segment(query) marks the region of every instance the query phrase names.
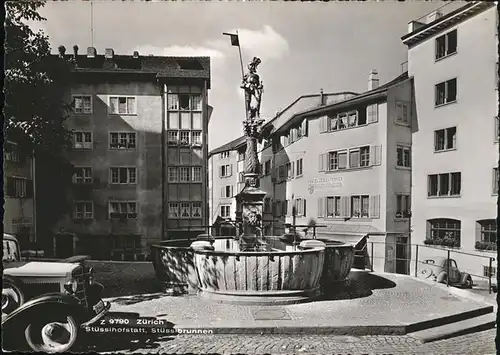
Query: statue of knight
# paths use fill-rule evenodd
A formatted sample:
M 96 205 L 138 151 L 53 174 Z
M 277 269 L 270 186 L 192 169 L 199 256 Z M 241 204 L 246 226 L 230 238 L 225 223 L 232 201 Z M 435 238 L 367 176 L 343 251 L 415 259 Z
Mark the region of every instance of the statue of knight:
M 259 119 L 260 113 L 261 100 L 263 89 L 263 85 L 258 74 L 256 73 L 257 67 L 261 62 L 260 58 L 254 57 L 252 61 L 248 65 L 248 72 L 244 75 L 242 84 L 241 88 L 245 90 L 245 105 L 247 113 L 247 120 Z

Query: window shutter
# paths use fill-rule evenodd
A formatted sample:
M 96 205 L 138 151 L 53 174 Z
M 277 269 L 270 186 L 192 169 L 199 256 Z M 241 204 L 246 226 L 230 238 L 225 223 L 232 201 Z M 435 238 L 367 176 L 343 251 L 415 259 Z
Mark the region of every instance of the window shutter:
M 481 241 L 481 225 L 480 223 L 476 221 L 475 225 L 476 225 L 475 237 L 475 241 Z
M 305 118 L 302 122 L 302 134 L 303 136 L 307 136 L 308 124 L 308 120 L 306 119 Z
M 494 140 L 497 141 L 498 141 L 500 136 L 500 120 L 499 116 L 496 116 L 495 119 L 495 123 Z
M 370 165 L 374 166 L 375 165 L 381 165 L 381 146 L 379 145 L 375 146 L 371 146 L 370 149 Z
M 323 172 L 326 171 L 326 167 L 325 160 L 326 153 L 325 155 L 324 153 L 319 155 L 319 166 L 318 170 L 319 172 Z
M 295 162 L 292 161 L 291 163 L 291 167 L 290 178 L 293 178 L 294 177 L 295 167 Z
M 225 188 L 223 187 L 221 187 L 221 195 L 220 195 L 223 199 L 225 196 Z
M 302 216 L 304 216 L 305 218 L 306 214 L 306 199 L 304 199 L 306 198 L 302 199 Z
M 380 218 L 380 195 L 372 195 L 374 196 L 370 196 L 370 218 Z
M 219 176 L 221 179 L 222 175 L 222 166 L 219 166 Z
M 324 116 L 320 118 L 319 124 L 320 128 L 319 129 L 320 133 L 324 133 L 327 132 L 327 116 Z
M 345 217 L 349 217 L 351 216 L 350 209 L 350 197 L 348 196 L 342 196 L 341 198 L 341 202 L 342 216 Z
M 233 197 L 234 196 L 233 191 L 233 185 L 231 185 L 230 188 L 230 197 Z
M 228 176 L 232 176 L 232 164 L 230 164 L 229 167 L 229 172 Z
M 317 199 L 318 205 L 318 210 L 317 217 L 320 218 L 324 218 L 325 216 L 325 198 L 323 197 L 318 197 L 318 201 Z

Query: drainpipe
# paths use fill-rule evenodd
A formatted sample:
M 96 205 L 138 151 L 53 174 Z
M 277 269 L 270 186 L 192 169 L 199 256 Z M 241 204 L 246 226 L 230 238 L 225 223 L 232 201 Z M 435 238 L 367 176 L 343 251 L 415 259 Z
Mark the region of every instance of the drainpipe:
M 411 106 L 410 111 L 410 132 L 411 130 L 410 139 L 410 147 L 411 151 L 410 158 L 410 176 L 409 180 L 410 184 L 410 215 L 408 219 L 408 244 L 409 254 L 407 258 L 410 260 L 410 262 L 407 268 L 409 269 L 411 265 L 411 260 L 412 256 L 411 257 L 412 247 L 411 249 L 412 241 L 411 235 L 412 225 L 412 216 L 413 184 L 413 158 L 412 160 L 413 152 L 413 121 L 416 110 L 414 110 L 414 104 L 415 100 L 414 95 L 414 83 L 412 79 L 410 87 L 410 98 L 411 98 L 410 102 Z M 418 260 L 415 260 L 415 271 L 418 267 Z M 416 257 L 418 258 L 418 251 L 416 251 Z M 411 274 L 411 272 L 408 273 Z
M 166 112 L 165 108 L 166 104 L 165 96 L 165 92 L 164 88 L 165 84 L 162 84 L 161 85 L 158 78 L 157 81 L 160 86 L 160 92 L 162 105 L 161 114 L 161 121 L 162 119 L 161 128 L 161 170 L 162 168 L 161 177 L 161 219 L 162 217 L 161 226 L 161 240 L 165 240 L 165 179 L 166 171 L 165 156 L 165 124 Z
M 37 227 L 36 218 L 36 181 L 35 177 L 36 175 L 35 171 L 36 167 L 35 158 L 35 152 L 33 149 L 32 166 L 32 179 L 33 203 L 32 224 L 33 242 L 36 243 L 37 241 L 37 230 L 36 225 Z

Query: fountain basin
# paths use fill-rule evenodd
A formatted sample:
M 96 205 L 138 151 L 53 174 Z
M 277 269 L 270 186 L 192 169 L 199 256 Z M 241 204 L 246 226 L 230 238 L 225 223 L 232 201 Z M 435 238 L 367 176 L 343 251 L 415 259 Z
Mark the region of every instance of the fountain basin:
M 161 242 L 151 246 L 151 256 L 157 279 L 165 283 L 167 290 L 171 289 L 178 293 L 189 293 L 194 294 L 198 292 L 199 288 L 198 278 L 194 262 L 194 255 L 193 250 L 189 247 L 192 241 L 187 239 L 181 239 L 179 240 L 170 240 Z
M 300 303 L 312 300 L 320 295 L 320 280 L 324 264 L 325 248 L 311 248 L 303 249 L 283 244 L 277 237 L 265 237 L 269 250 L 263 251 L 239 251 L 237 241 L 230 239 L 217 239 L 214 244 L 216 250 L 194 250 L 194 261 L 199 277 L 201 296 L 207 298 L 222 302 L 244 304 L 258 304 L 262 305 Z

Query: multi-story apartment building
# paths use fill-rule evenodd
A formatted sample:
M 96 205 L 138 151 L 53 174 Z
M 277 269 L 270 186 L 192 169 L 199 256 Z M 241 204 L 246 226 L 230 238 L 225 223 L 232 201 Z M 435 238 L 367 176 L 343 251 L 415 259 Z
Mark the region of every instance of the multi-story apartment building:
M 28 242 L 33 242 L 35 233 L 34 228 L 34 201 L 33 166 L 32 159 L 24 156 L 20 153 L 16 143 L 8 141 L 4 143 L 4 152 L 3 156 L 4 160 L 4 176 L 3 180 L 4 192 L 4 205 L 3 228 L 4 232 L 9 234 L 16 235 L 23 246 L 27 246 Z
M 89 48 L 86 55 L 74 54 L 75 67 L 73 71 L 72 84 L 67 99 L 73 103 L 73 112 L 67 123 L 73 132 L 73 148 L 70 158 L 75 167 L 72 214 L 65 217 L 57 227 L 60 231 L 54 242 L 54 252 L 59 255 L 76 253 L 99 254 L 95 257 L 138 258 L 148 253 L 148 245 L 162 239 L 180 237 L 201 232 L 207 223 L 206 206 L 207 133 L 209 108 L 207 102 L 210 85 L 210 59 L 206 57 L 175 57 L 141 56 L 137 51 L 132 55 L 115 55 L 113 49 L 106 49 L 104 55 L 97 55 L 95 48 Z
M 352 243 L 361 247 L 368 236 L 374 243 L 374 270 L 408 273 L 409 264 L 403 260 L 408 254 L 410 218 L 411 156 L 412 84 L 406 72 L 385 85 L 379 86 L 377 71 L 371 71 L 367 92 L 360 94 L 348 93 L 332 94 L 331 100 L 325 100 L 324 95 L 315 98 L 315 104 L 304 109 L 287 110 L 264 125 L 260 153 L 260 162 L 262 166 L 261 189 L 267 192 L 264 202 L 264 220 L 267 234 L 281 235 L 285 230 L 284 226 L 293 222 L 295 208 L 295 225 L 319 225 L 315 234 Z M 395 242 L 403 243 L 396 248 Z
M 487 256 L 495 257 L 497 232 L 496 223 L 496 203 L 498 191 L 498 152 L 499 128 L 497 112 L 498 104 L 498 13 L 494 2 L 456 2 L 443 7 L 420 19 L 409 23 L 409 33 L 403 36 L 401 41 L 408 46 L 408 63 L 409 75 L 414 79 L 415 111 L 412 145 L 413 150 L 412 189 L 412 242 Z M 489 271 L 488 260 L 457 253 L 452 253 L 460 268 L 479 276 L 487 276 Z M 443 251 L 420 247 L 419 260 L 437 253 L 444 255 Z

